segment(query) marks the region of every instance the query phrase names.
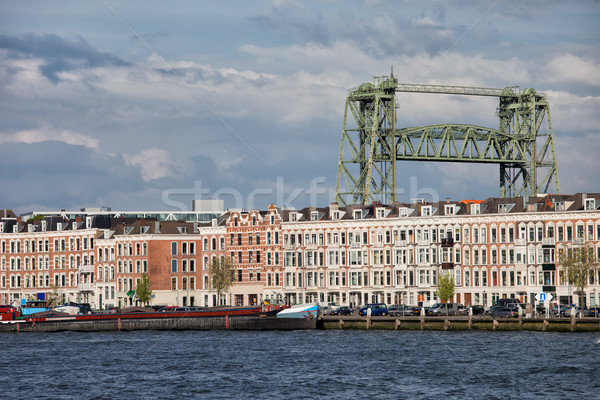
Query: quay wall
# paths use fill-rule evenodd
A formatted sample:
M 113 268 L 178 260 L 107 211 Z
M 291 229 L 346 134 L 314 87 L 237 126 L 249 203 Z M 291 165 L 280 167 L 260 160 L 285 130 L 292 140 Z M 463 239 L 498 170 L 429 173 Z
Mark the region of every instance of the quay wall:
M 518 331 L 522 330 L 533 331 L 564 332 L 600 332 L 600 319 L 596 318 L 502 318 L 458 316 L 440 317 L 404 317 L 382 316 L 375 317 L 347 316 L 324 316 L 320 318 L 319 325 L 322 329 L 329 330 L 336 329 L 347 330 L 351 329 L 366 330 L 372 329 L 377 330 L 408 330 L 465 331 L 473 330 L 494 331 Z

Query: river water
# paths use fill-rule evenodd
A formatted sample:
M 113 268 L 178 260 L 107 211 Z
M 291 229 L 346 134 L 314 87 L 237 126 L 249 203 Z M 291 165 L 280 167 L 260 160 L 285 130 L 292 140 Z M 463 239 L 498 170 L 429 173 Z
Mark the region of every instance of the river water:
M 83 398 L 87 399 L 192 398 L 217 399 L 376 399 L 448 398 L 507 399 L 596 399 L 600 397 L 600 333 L 485 332 L 393 331 L 296 331 L 288 332 L 200 331 L 84 332 L 0 334 L 0 398 L 51 399 Z

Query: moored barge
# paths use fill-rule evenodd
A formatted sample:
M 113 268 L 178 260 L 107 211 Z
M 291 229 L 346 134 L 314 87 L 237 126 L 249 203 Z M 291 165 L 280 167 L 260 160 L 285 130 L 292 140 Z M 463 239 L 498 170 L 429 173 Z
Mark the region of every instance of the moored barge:
M 2 321 L 0 325 L 0 332 L 47 332 L 70 331 L 118 331 L 141 330 L 279 330 L 316 329 L 316 318 L 277 318 L 275 315 L 278 310 L 266 311 L 259 307 L 241 307 L 237 308 L 223 307 L 193 311 L 151 312 L 126 312 L 110 314 L 47 315 L 39 315 L 7 321 Z

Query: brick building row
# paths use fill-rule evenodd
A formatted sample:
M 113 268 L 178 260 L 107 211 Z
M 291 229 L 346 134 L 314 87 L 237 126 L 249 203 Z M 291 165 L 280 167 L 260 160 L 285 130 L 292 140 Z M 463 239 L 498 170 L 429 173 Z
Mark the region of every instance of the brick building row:
M 597 262 L 600 258 L 600 194 L 579 193 L 575 195 L 550 195 L 542 197 L 452 201 L 339 206 L 334 202 L 328 207 L 310 207 L 300 210 L 278 208 L 272 204 L 266 211 L 229 209 L 208 223 L 196 221 L 166 221 L 157 219 L 95 215 L 73 218 L 63 215 L 47 216 L 24 221 L 5 209 L 0 220 L 0 303 L 10 303 L 41 293 L 56 292 L 66 300 L 88 302 L 96 309 L 136 304 L 135 288 L 143 273 L 148 274 L 154 295 L 152 304 L 213 306 L 218 304 L 249 305 L 266 301 L 289 304 L 315 301 L 356 306 L 368 302 L 384 302 L 390 304 L 429 305 L 437 301 L 435 294 L 440 274 L 453 273 L 456 285 L 455 302 L 488 306 L 500 297 L 515 297 L 521 302 L 533 302 L 536 293 L 547 292 L 563 304 L 579 302 L 574 289 L 563 277 L 558 259 L 562 251 L 583 246 L 592 247 Z M 208 265 L 214 257 L 230 257 L 236 269 L 234 282 L 229 292 L 219 299 L 211 286 Z M 597 269 L 590 275 L 586 296 L 587 304 L 599 305 L 600 277 Z

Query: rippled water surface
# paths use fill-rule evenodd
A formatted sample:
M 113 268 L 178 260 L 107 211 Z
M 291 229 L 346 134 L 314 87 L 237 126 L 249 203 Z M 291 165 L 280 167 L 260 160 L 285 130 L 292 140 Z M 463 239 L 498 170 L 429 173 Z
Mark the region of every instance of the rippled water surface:
M 597 399 L 600 395 L 600 372 L 597 363 L 600 352 L 600 334 L 588 333 L 382 331 L 305 331 L 281 332 L 188 331 L 180 332 L 138 331 L 109 333 L 28 333 L 0 335 L 0 398 L 84 398 L 88 399 L 189 398 L 224 399 L 311 399 L 315 398 L 342 399 L 450 398 L 521 399 Z

